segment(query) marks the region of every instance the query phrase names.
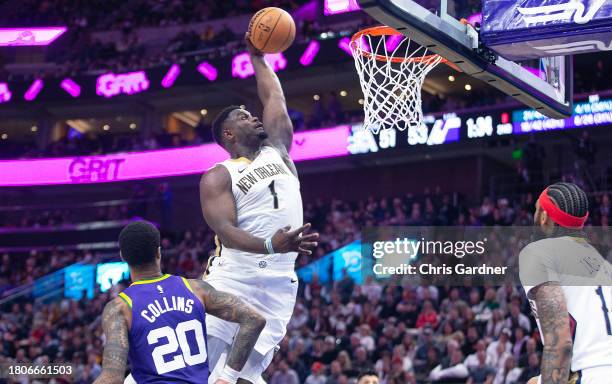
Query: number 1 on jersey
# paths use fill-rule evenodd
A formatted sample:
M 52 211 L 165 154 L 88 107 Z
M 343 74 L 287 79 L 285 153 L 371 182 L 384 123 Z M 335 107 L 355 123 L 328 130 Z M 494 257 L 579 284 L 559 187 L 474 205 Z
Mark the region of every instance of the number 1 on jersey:
M 602 286 L 599 286 L 595 291 L 600 298 L 602 303 L 602 309 L 604 313 L 604 318 L 606 325 L 607 334 L 611 336 L 612 336 L 612 328 L 609 315 L 609 310 L 607 307 Z
M 276 193 L 274 185 L 275 181 L 274 180 L 269 184 L 269 188 L 271 193 L 273 197 L 273 203 L 274 209 L 278 209 L 279 208 L 278 203 L 278 197 Z

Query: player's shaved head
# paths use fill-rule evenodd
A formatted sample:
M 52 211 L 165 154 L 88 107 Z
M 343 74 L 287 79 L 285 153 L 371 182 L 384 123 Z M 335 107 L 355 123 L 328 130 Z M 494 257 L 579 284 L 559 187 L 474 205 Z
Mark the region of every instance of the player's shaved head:
M 224 124 L 228 119 L 231 112 L 237 109 L 241 109 L 241 107 L 237 105 L 230 105 L 217 114 L 212 124 L 212 130 L 213 138 L 216 143 L 224 147 L 223 137 L 222 132 L 223 134 L 223 128 Z
M 140 266 L 153 264 L 156 260 L 158 256 L 161 242 L 160 237 L 160 233 L 154 225 L 146 221 L 137 221 L 127 225 L 120 233 L 119 238 L 119 242 L 121 257 L 127 262 L 130 267 L 135 266 Z
M 243 156 L 245 150 L 253 152 L 259 149 L 262 143 L 268 136 L 264 129 L 261 121 L 247 110 L 239 106 L 232 105 L 224 109 L 218 114 L 213 123 L 213 136 L 215 141 L 225 149 L 233 156 Z M 237 153 L 242 151 L 242 155 Z

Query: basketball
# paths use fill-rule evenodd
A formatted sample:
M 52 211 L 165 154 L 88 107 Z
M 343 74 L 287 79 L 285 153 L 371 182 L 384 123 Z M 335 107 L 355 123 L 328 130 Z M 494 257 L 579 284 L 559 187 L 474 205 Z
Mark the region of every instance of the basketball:
M 257 12 L 251 19 L 249 24 L 248 33 L 251 41 L 255 48 L 265 53 L 275 53 L 282 52 L 288 48 L 292 43 L 295 37 L 296 31 L 296 27 L 293 19 L 289 13 L 280 8 L 274 7 L 267 7 Z

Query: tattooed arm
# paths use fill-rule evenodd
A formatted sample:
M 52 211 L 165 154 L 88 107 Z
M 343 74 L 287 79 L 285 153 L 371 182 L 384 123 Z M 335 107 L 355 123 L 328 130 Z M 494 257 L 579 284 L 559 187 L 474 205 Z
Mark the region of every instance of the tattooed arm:
M 106 343 L 104 348 L 102 374 L 95 380 L 94 384 L 123 384 L 127 362 L 127 358 L 129 349 L 128 332 L 128 324 L 123 312 L 123 308 L 126 304 L 119 298 L 115 298 L 105 306 L 102 316 L 102 326 L 106 339 Z
M 556 384 L 561 383 L 566 384 L 569 377 L 573 346 L 570 329 L 568 313 L 565 298 L 561 286 L 555 282 L 547 282 L 535 288 L 529 293 L 535 299 L 543 340 L 544 347 L 542 356 L 541 369 L 541 384 Z
M 216 290 L 209 284 L 201 280 L 190 279 L 189 282 L 203 302 L 207 313 L 224 320 L 240 324 L 239 330 L 234 339 L 234 342 L 228 355 L 226 365 L 237 371 L 241 371 L 249 356 L 259 336 L 266 324 L 266 320 L 253 308 L 234 295 Z

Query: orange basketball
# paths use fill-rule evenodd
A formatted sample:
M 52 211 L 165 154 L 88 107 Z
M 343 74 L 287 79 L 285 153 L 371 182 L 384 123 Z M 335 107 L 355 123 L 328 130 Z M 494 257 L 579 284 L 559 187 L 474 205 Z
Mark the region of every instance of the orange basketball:
M 292 43 L 295 37 L 296 31 L 296 27 L 293 19 L 290 14 L 282 9 L 275 7 L 267 7 L 259 11 L 251 18 L 248 30 L 251 42 L 257 49 L 265 53 L 277 53 L 286 50 Z

